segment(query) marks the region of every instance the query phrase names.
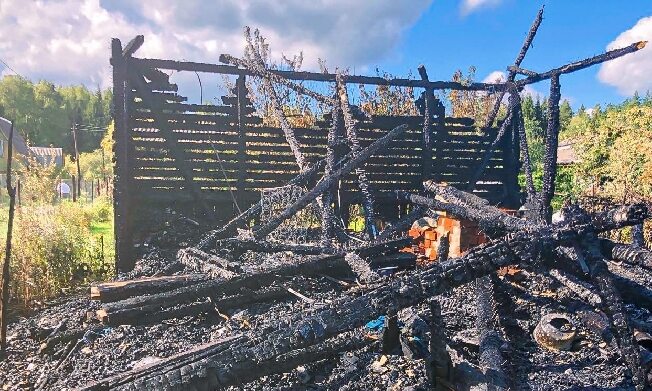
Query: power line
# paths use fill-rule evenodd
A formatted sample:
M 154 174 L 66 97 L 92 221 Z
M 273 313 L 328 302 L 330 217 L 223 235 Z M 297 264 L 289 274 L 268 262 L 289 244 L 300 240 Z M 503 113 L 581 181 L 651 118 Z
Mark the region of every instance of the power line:
M 0 57 L 0 62 L 7 68 L 17 75 L 18 76 L 22 78 L 25 78 L 22 75 L 17 72 L 11 67 L 1 58 Z

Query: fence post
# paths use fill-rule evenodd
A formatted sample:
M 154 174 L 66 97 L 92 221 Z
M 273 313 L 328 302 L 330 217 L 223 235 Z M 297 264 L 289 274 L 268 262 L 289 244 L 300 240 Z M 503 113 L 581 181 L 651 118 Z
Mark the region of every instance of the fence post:
M 72 201 L 75 202 L 77 201 L 77 184 L 76 180 L 75 175 L 71 175 L 72 181 Z

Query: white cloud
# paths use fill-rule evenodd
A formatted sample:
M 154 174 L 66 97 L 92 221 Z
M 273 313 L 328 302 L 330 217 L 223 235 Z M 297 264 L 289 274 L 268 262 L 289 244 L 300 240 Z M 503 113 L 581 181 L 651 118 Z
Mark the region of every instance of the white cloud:
M 503 71 L 496 70 L 488 74 L 482 81 L 484 83 L 499 83 L 503 82 L 507 80 L 507 73 Z M 546 96 L 535 89 L 530 85 L 526 85 L 521 93 L 522 96 L 530 96 L 536 100 L 541 100 Z
M 125 43 L 139 33 L 145 35 L 145 45 L 138 51 L 137 56 L 179 59 L 206 62 L 216 62 L 220 53 L 242 54 L 243 45 L 242 28 L 245 24 L 258 29 L 267 37 L 276 58 L 282 53 L 289 55 L 304 51 L 304 64 L 309 68 L 317 68 L 317 57 L 325 58 L 330 66 L 355 66 L 359 68 L 375 63 L 392 52 L 400 41 L 403 31 L 412 26 L 433 0 L 417 0 L 407 7 L 401 2 L 386 0 L 351 1 L 347 0 L 316 0 L 307 2 L 299 0 L 256 0 L 246 1 L 232 0 L 171 2 L 164 0 L 152 0 L 145 2 L 134 2 L 130 0 L 68 0 L 46 1 L 1 0 L 0 6 L 0 57 L 12 66 L 16 71 L 29 78 L 44 78 L 60 83 L 80 83 L 106 86 L 110 85 L 110 37 L 119 37 Z M 5 68 L 3 74 L 11 73 Z
M 507 78 L 507 74 L 503 71 L 493 71 L 482 80 L 483 83 L 497 83 L 504 82 Z
M 637 91 L 644 92 L 648 90 L 652 90 L 652 79 L 650 76 L 652 73 L 652 48 L 649 44 L 647 47 L 639 51 L 611 61 L 603 64 L 599 70 L 598 77 L 601 82 L 616 87 L 621 94 L 626 95 L 630 95 Z M 622 33 L 612 42 L 607 46 L 607 50 L 610 50 L 627 46 L 638 41 L 652 41 L 652 16 L 641 18 L 631 29 Z
M 478 10 L 482 8 L 491 7 L 499 5 L 503 0 L 463 0 L 460 8 L 462 15 L 467 15 Z

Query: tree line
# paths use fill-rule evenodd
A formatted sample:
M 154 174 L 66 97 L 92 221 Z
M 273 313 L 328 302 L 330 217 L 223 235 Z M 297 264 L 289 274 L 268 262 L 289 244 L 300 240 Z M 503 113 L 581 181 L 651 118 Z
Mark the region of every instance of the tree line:
M 31 146 L 49 146 L 62 147 L 67 154 L 75 153 L 71 133 L 72 125 L 77 123 L 77 144 L 80 152 L 87 152 L 98 148 L 103 135 L 103 131 L 110 122 L 110 113 L 112 94 L 110 89 L 101 90 L 98 86 L 94 91 L 82 85 L 59 86 L 45 80 L 36 82 L 14 75 L 8 75 L 0 79 L 0 115 L 14 122 L 15 126 Z

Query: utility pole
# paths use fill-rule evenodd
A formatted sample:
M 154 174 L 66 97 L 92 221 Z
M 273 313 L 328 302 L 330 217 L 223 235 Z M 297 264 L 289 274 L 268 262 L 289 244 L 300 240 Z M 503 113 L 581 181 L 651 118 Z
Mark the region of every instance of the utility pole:
M 74 150 L 77 169 L 77 195 L 80 200 L 81 200 L 81 174 L 79 156 L 77 143 L 76 130 L 76 125 L 73 120 L 72 129 L 72 131 Z

